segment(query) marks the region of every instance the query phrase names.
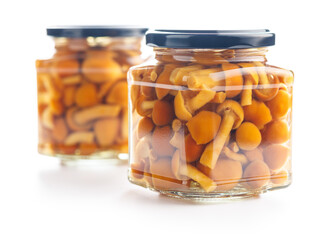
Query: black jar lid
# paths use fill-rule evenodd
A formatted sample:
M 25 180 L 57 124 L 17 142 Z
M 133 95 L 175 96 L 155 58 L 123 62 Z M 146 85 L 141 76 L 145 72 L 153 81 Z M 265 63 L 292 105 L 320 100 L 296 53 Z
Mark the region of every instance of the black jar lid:
M 146 34 L 146 44 L 153 47 L 176 48 L 184 48 L 207 49 L 228 49 L 253 48 L 270 46 L 275 45 L 275 34 L 266 29 L 260 29 L 258 30 L 159 30 L 151 31 Z
M 148 29 L 147 28 L 131 26 L 58 26 L 52 27 L 47 28 L 47 35 L 55 37 L 76 38 L 97 37 L 138 37 L 143 36 Z

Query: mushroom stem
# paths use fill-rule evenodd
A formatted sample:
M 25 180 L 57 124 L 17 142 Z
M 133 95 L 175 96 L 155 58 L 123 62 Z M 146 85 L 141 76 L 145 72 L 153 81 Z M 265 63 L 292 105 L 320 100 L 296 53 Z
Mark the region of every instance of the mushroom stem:
M 191 113 L 193 113 L 200 108 L 209 102 L 213 99 L 216 93 L 217 92 L 207 89 L 203 89 L 205 90 L 202 90 L 194 97 L 190 99 L 187 103 L 188 108 L 190 109 Z
M 246 165 L 248 162 L 248 161 L 245 155 L 237 153 L 231 150 L 227 147 L 224 147 L 223 152 L 228 158 L 233 160 L 238 161 L 242 164 L 242 166 Z
M 97 105 L 93 107 L 84 109 L 75 113 L 74 118 L 75 122 L 79 124 L 80 125 L 84 125 L 96 119 L 106 117 L 117 117 L 121 109 L 121 107 L 117 105 L 105 105 L 101 104 L 103 105 Z
M 67 145 L 74 145 L 80 143 L 87 143 L 89 144 L 94 142 L 94 133 L 89 131 L 84 131 L 82 132 L 75 132 L 71 134 L 65 139 L 64 144 Z
M 181 180 L 187 180 L 190 178 L 186 176 L 180 174 L 180 168 L 185 167 L 185 162 L 182 162 L 180 158 L 180 151 L 178 148 L 173 155 L 171 162 L 171 165 L 172 171 L 176 179 Z
M 192 118 L 192 114 L 187 110 L 185 106 L 185 102 L 183 97 L 181 93 L 181 91 L 179 91 L 174 100 L 174 107 L 176 116 L 181 120 L 187 121 L 191 119 Z
M 184 146 L 184 135 L 179 132 L 180 131 L 175 131 L 173 136 L 170 140 L 169 143 L 173 146 L 178 149 L 182 149 Z
M 244 106 L 251 105 L 252 101 L 252 87 L 253 83 L 249 76 L 245 76 L 244 86 L 243 89 L 241 99 L 241 106 Z
M 229 136 L 230 132 L 233 127 L 235 120 L 235 116 L 233 112 L 228 111 L 224 116 L 217 134 L 214 140 L 207 145 L 200 159 L 200 163 L 205 166 L 209 167 L 210 169 L 214 169 L 216 163 L 228 136 Z
M 207 192 L 211 192 L 215 190 L 217 185 L 216 184 L 214 181 L 207 176 L 201 172 L 196 168 L 193 166 L 189 164 L 184 165 L 180 166 L 179 174 L 184 175 L 190 178 L 199 183 L 202 188 Z
M 244 106 L 251 105 L 252 103 L 252 89 L 253 89 L 252 85 L 258 85 L 259 79 L 259 77 L 257 72 L 255 69 L 255 65 L 252 63 L 239 63 L 239 66 L 243 68 L 241 68 L 243 73 L 244 79 L 244 86 L 242 92 L 241 101 L 241 105 Z M 266 78 L 266 73 L 265 76 Z
M 254 63 L 256 66 L 257 72 L 259 76 L 259 80 L 261 84 L 269 84 L 269 80 L 268 79 L 267 74 L 264 70 L 264 66 L 265 67 L 262 63 L 258 62 L 254 62 Z

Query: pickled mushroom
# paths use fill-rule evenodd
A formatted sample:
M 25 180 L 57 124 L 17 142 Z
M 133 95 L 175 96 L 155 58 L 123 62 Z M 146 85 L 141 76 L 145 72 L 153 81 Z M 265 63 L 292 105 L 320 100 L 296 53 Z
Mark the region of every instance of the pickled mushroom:
M 184 150 L 185 150 L 184 154 L 181 155 L 181 158 L 186 160 L 187 163 L 193 162 L 199 159 L 205 147 L 205 145 L 201 144 L 197 144 L 194 140 L 190 134 L 186 136 L 184 142 L 185 140 Z
M 190 111 L 191 113 L 195 113 L 194 112 L 202 107 L 213 99 L 216 93 L 217 92 L 207 89 L 202 89 L 204 90 L 200 90 L 198 94 L 186 102 L 187 107 Z
M 290 153 L 289 149 L 286 147 L 282 145 L 277 144 L 273 144 L 268 146 L 263 150 L 263 152 L 264 160 L 267 164 L 271 170 L 276 171 L 282 168 L 285 164 L 287 160 Z
M 154 105 L 157 100 L 149 100 L 144 97 L 145 96 L 140 96 L 136 101 L 136 103 L 134 104 L 138 114 L 142 116 L 149 116 L 152 112 Z
M 271 144 L 274 143 L 280 144 L 288 141 L 290 137 L 290 134 L 287 123 L 284 121 L 279 121 L 281 120 L 277 121 L 274 121 L 266 125 L 263 135 L 265 139 L 266 142 Z
M 106 103 L 115 104 L 117 104 L 123 107 L 127 107 L 128 105 L 128 98 L 127 94 L 128 86 L 126 81 L 119 81 L 114 85 L 106 97 Z
M 259 77 L 256 70 L 253 68 L 255 67 L 254 64 L 250 63 L 239 63 L 239 67 L 240 65 L 242 68 L 243 75 L 244 79 L 244 84 L 242 92 L 241 101 L 241 106 L 246 106 L 251 104 L 252 102 L 252 90 L 254 85 L 258 85 L 259 79 Z
M 172 156 L 173 152 L 174 152 L 174 148 L 169 142 L 172 137 L 172 133 L 173 133 L 170 127 L 170 126 L 159 127 L 157 126 L 154 131 L 152 135 L 152 147 L 155 152 L 158 156 Z
M 181 86 L 182 85 L 187 85 L 187 78 L 189 77 L 189 73 L 194 71 L 199 70 L 203 68 L 201 65 L 192 65 L 190 66 L 175 68 L 171 73 L 169 80 L 172 84 Z
M 67 110 L 65 120 L 66 118 L 66 122 L 69 128 L 74 131 L 83 131 L 91 129 L 93 125 L 91 122 L 87 122 L 86 124 L 79 124 L 74 120 L 74 116 L 79 110 L 79 108 L 77 107 L 72 107 Z
M 237 96 L 238 95 L 239 95 L 242 90 L 243 86 L 243 80 L 242 73 L 238 65 L 230 63 L 223 63 L 222 66 L 225 76 L 226 97 L 228 98 L 232 98 Z
M 216 136 L 220 125 L 221 119 L 220 115 L 216 113 L 208 111 L 202 111 L 190 119 L 186 125 L 187 126 L 190 133 L 197 144 L 205 144 L 213 140 L 215 136 Z
M 216 190 L 230 190 L 234 188 L 239 182 L 242 176 L 242 166 L 240 162 L 228 159 L 219 159 L 216 164 L 215 168 L 211 169 L 199 163 L 197 164 L 197 168 L 206 175 L 210 177 L 215 182 L 217 186 Z
M 76 91 L 75 96 L 75 102 L 78 107 L 90 107 L 96 105 L 99 101 L 97 93 L 97 88 L 95 84 L 89 83 L 84 83 L 86 84 L 82 84 Z
M 185 102 L 180 90 L 178 93 L 175 97 L 174 99 L 174 103 L 175 115 L 181 120 L 187 121 L 191 119 L 192 118 L 192 114 L 188 111 L 185 105 Z
M 152 117 L 153 122 L 158 126 L 163 126 L 171 123 L 174 117 L 174 112 L 173 107 L 168 101 L 158 100 L 157 100 L 153 106 Z
M 258 147 L 261 142 L 262 139 L 261 134 L 257 126 L 250 122 L 243 122 L 236 131 L 236 139 L 237 143 L 241 149 L 246 150 L 252 150 Z
M 63 60 L 58 60 L 54 61 L 51 67 L 51 71 L 56 74 L 57 74 L 56 76 L 61 78 L 66 77 L 73 75 L 78 74 L 79 70 L 79 62 L 75 59 L 61 59 Z
M 256 148 L 252 150 L 248 151 L 244 151 L 244 154 L 250 162 L 259 160 L 260 161 L 264 161 L 263 156 L 262 149 L 261 151 L 259 147 L 257 148 Z
M 117 118 L 105 118 L 107 119 L 102 119 L 95 122 L 94 127 L 94 133 L 95 133 L 98 144 L 102 147 L 107 147 L 111 145 L 115 140 L 119 131 L 120 125 L 120 120 Z
M 260 188 L 268 183 L 270 179 L 270 172 L 269 168 L 265 162 L 261 161 L 254 161 L 250 163 L 249 163 L 245 169 L 243 175 L 243 180 L 246 184 L 248 186 L 251 188 L 255 189 Z
M 203 69 L 195 71 L 189 73 L 189 77 L 187 81 L 188 88 L 191 89 L 199 89 L 208 88 L 210 89 L 214 87 L 222 84 L 223 80 L 224 79 L 219 79 L 213 75 L 215 75 L 215 73 L 223 72 L 221 68 L 211 68 L 209 69 Z
M 72 133 L 69 135 L 67 137 L 64 142 L 65 145 L 74 145 L 80 143 L 85 143 L 90 144 L 94 142 L 94 133 L 90 131 L 78 131 L 73 133 Z
M 122 76 L 122 70 L 119 64 L 113 60 L 109 58 L 103 56 L 101 57 L 89 57 L 84 60 L 82 66 L 82 71 L 86 78 L 95 83 L 102 83 L 108 81 L 114 81 L 121 78 Z
M 224 115 L 221 122 L 220 127 L 213 141 L 208 144 L 207 145 L 200 159 L 200 163 L 209 168 L 214 170 L 215 165 L 227 139 L 230 134 L 230 131 L 239 127 L 243 120 L 244 116 L 243 110 L 239 103 L 235 101 L 231 100 L 227 100 L 219 105 L 217 109 L 217 113 Z
M 257 89 L 254 89 L 254 92 L 257 98 L 262 101 L 268 101 L 274 98 L 278 92 L 279 88 L 279 80 L 277 76 L 272 74 L 267 74 L 265 70 L 265 65 L 264 65 L 260 62 L 254 62 L 255 65 L 259 76 L 259 84 Z
M 138 128 L 137 134 L 138 132 L 138 138 L 141 138 L 153 131 L 154 125 L 154 123 L 153 123 L 151 118 L 147 117 L 144 117 L 139 121 L 137 130 Z
M 156 81 L 157 86 L 156 87 L 156 94 L 158 99 L 162 99 L 163 98 L 169 93 L 170 90 L 171 89 L 163 86 L 163 88 L 158 85 L 171 85 L 170 78 L 171 73 L 174 69 L 178 67 L 178 65 L 174 64 L 166 64 L 163 71 L 161 72 Z
M 62 118 L 58 118 L 54 120 L 54 126 L 51 131 L 52 137 L 58 142 L 63 142 L 65 139 L 68 133 L 68 129 L 66 125 L 65 120 Z
M 186 164 L 186 165 L 181 167 L 180 170 L 180 174 L 187 176 L 197 182 L 198 182 L 201 187 L 207 192 L 211 192 L 215 190 L 216 188 L 216 183 L 211 179 L 195 167 L 190 164 Z
M 266 103 L 266 104 L 269 108 L 271 112 L 272 117 L 275 119 L 279 119 L 285 117 L 285 116 L 290 108 L 291 106 L 291 98 L 289 94 L 285 91 L 283 90 L 279 90 L 278 94 L 271 100 L 267 102 Z
M 272 118 L 271 113 L 269 109 L 264 103 L 253 99 L 251 105 L 245 106 L 243 108 L 245 121 L 248 121 L 253 123 L 260 129 L 262 129 L 264 126 L 266 124 L 270 122 L 271 122 Z
M 224 155 L 229 159 L 237 161 L 241 163 L 242 165 L 243 166 L 247 164 L 248 162 L 248 161 L 245 155 L 241 153 L 234 152 L 227 147 L 224 147 L 222 152 L 223 152 Z
M 73 117 L 75 122 L 80 125 L 85 125 L 94 120 L 101 118 L 115 117 L 119 115 L 121 108 L 119 105 L 115 105 L 99 104 L 101 105 L 96 105 L 92 107 L 83 109 L 75 112 Z
M 181 187 L 181 181 L 175 178 L 174 174 L 171 167 L 171 159 L 169 158 L 163 157 L 165 158 L 160 158 L 156 161 L 152 162 L 150 165 L 150 172 L 152 175 L 152 180 L 153 186 L 157 189 L 162 190 L 166 190 L 177 189 Z

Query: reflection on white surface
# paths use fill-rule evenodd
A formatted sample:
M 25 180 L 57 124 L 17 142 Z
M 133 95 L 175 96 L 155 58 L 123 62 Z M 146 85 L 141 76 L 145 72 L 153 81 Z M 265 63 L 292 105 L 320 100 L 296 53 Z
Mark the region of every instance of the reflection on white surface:
M 41 192 L 51 194 L 63 194 L 71 196 L 83 195 L 92 196 L 100 196 L 113 194 L 121 189 L 126 184 L 128 184 L 127 175 L 127 165 L 122 165 L 116 166 L 112 165 L 83 167 L 71 166 L 61 166 L 61 165 L 53 169 L 41 170 L 38 175 L 39 175 L 40 188 Z

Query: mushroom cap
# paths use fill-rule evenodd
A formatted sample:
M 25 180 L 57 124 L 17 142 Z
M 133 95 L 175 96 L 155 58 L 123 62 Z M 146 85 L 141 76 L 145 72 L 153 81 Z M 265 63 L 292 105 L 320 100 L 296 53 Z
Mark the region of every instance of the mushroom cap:
M 157 100 L 154 105 L 152 113 L 152 119 L 154 123 L 158 126 L 163 126 L 169 124 L 173 121 L 174 116 L 174 112 L 173 107 L 168 101 L 158 100 Z
M 256 68 L 255 70 L 255 65 L 253 63 L 249 63 L 245 62 L 246 63 L 239 63 L 238 65 L 243 68 L 241 69 L 244 74 L 244 78 L 246 79 L 246 78 L 250 79 L 253 84 L 254 85 L 258 85 L 259 79 L 259 78 Z
M 165 126 L 163 127 L 156 127 L 152 135 L 152 144 L 151 142 L 154 152 L 159 156 L 172 156 L 172 155 L 174 152 L 174 147 L 168 142 L 171 140 L 173 132 L 170 126 Z
M 241 178 L 242 176 L 242 166 L 240 162 L 229 159 L 219 159 L 216 164 L 214 169 L 211 169 L 199 163 L 197 164 L 197 168 L 216 182 L 217 186 L 217 190 L 229 190 L 235 187 Z
M 61 78 L 73 75 L 79 73 L 79 66 L 80 68 L 79 62 L 75 59 L 70 58 L 68 59 L 57 60 L 53 62 L 51 67 L 54 72 Z M 64 55 L 67 56 L 68 56 L 69 53 L 68 53 Z
M 266 106 L 264 102 L 258 101 L 254 99 L 253 99 L 251 105 L 245 106 L 243 107 L 244 113 L 245 121 L 249 121 L 253 123 L 260 129 L 262 129 L 263 128 L 265 124 L 269 123 L 272 119 L 271 113 L 269 108 Z
M 174 99 L 174 103 L 175 115 L 181 120 L 187 121 L 191 119 L 192 118 L 192 114 L 188 111 L 185 105 L 185 102 L 183 97 L 181 91 L 178 91 L 178 92 Z
M 138 114 L 142 116 L 147 116 L 151 114 L 153 109 L 154 104 L 154 100 L 150 100 L 145 97 L 146 96 L 140 95 L 137 99 L 135 103 L 135 106 Z M 147 103 L 149 104 L 146 104 Z
M 121 105 L 123 107 L 127 107 L 128 105 L 128 86 L 126 81 L 119 81 L 114 85 L 108 94 L 106 98 L 106 102 L 109 103 L 113 103 Z
M 159 84 L 168 85 L 172 85 L 170 81 L 170 75 L 173 70 L 179 66 L 175 64 L 166 64 L 164 67 L 164 69 L 159 75 L 157 78 L 156 83 Z M 157 85 L 155 89 L 156 91 L 156 95 L 158 99 L 162 99 L 169 93 L 170 89 L 171 88 L 165 88 L 167 87 L 162 88 Z
M 261 142 L 262 139 L 261 134 L 257 126 L 250 122 L 245 122 L 240 125 L 236 131 L 236 140 L 240 148 L 244 150 L 252 150 L 258 147 Z
M 253 91 L 255 95 L 259 100 L 264 101 L 268 101 L 272 99 L 277 95 L 279 88 L 279 80 L 277 76 L 275 75 L 269 74 L 268 73 L 267 78 L 269 82 L 264 84 L 260 83 L 259 86 L 261 86 Z
M 187 126 L 190 133 L 197 144 L 205 144 L 213 140 L 217 133 L 220 126 L 221 120 L 221 119 L 220 115 L 210 111 L 202 111 L 190 119 L 186 125 Z
M 119 118 L 105 118 L 99 120 L 94 123 L 94 131 L 96 138 L 97 141 L 100 147 L 110 147 L 115 141 L 118 134 L 121 123 Z
M 290 131 L 289 131 L 287 123 L 284 121 L 276 120 L 278 121 L 273 121 L 266 125 L 264 131 L 263 135 L 266 142 L 271 144 L 275 144 L 275 143 L 279 144 L 284 143 L 289 140 L 290 136 Z
M 56 118 L 54 121 L 54 126 L 51 131 L 51 132 L 53 139 L 57 142 L 63 142 L 65 139 L 68 133 L 69 132 L 65 121 L 64 118 L 59 117 L 61 118 Z
M 101 58 L 92 57 L 88 57 L 83 61 L 82 66 L 82 71 L 86 78 L 95 83 L 101 83 L 107 81 L 111 81 L 119 79 L 122 75 L 122 70 L 119 64 L 115 61 L 109 58 L 99 57 Z
M 266 102 L 266 104 L 269 108 L 271 112 L 271 114 L 274 119 L 278 119 L 284 117 L 287 113 L 291 106 L 291 102 L 292 100 L 288 92 L 284 90 L 279 90 L 277 95 L 272 99 L 270 101 Z
M 78 87 L 75 94 L 75 102 L 78 107 L 90 107 L 96 105 L 99 101 L 97 92 L 97 88 L 95 84 L 89 83 L 85 83 Z
M 150 164 L 150 172 L 152 175 L 152 181 L 154 188 L 158 189 L 159 190 L 170 190 L 175 189 L 182 188 L 182 181 L 176 179 L 171 166 L 171 159 L 169 158 L 163 157 L 165 158 L 160 158 Z
M 205 145 L 201 144 L 198 145 L 194 140 L 191 135 L 192 134 L 190 134 L 186 136 L 184 141 L 185 145 L 185 151 L 183 156 L 182 154 L 182 159 L 185 159 L 187 163 L 193 162 L 199 159 L 205 147 Z
M 263 150 L 263 152 L 264 160 L 267 164 L 271 170 L 276 171 L 282 168 L 285 164 L 289 156 L 290 152 L 290 150 L 286 147 L 282 145 L 277 144 L 273 144 L 268 146 Z
M 258 147 L 254 149 L 249 151 L 244 151 L 244 154 L 250 162 L 260 160 L 260 161 L 264 161 L 262 150 L 261 151 Z
M 233 127 L 233 129 L 235 129 L 239 127 L 244 119 L 244 113 L 243 109 L 239 103 L 233 100 L 227 100 L 225 101 L 217 107 L 217 113 L 221 115 L 224 115 L 228 113 L 233 113 L 235 116 L 235 121 Z
M 138 129 L 137 134 L 138 132 L 138 138 L 141 138 L 148 134 L 152 131 L 154 127 L 154 123 L 152 122 L 151 118 L 147 117 L 143 117 L 139 122 L 138 125 Z
M 92 122 L 89 122 L 83 125 L 78 124 L 74 119 L 74 115 L 81 109 L 77 107 L 70 107 L 66 112 L 66 117 L 65 115 L 66 122 L 69 128 L 74 131 L 81 131 L 88 130 L 92 128 L 93 124 Z
M 243 175 L 243 180 L 247 185 L 248 186 L 252 188 L 259 188 L 265 185 L 269 182 L 270 178 L 270 172 L 269 168 L 265 162 L 261 161 L 252 161 L 245 169 Z

